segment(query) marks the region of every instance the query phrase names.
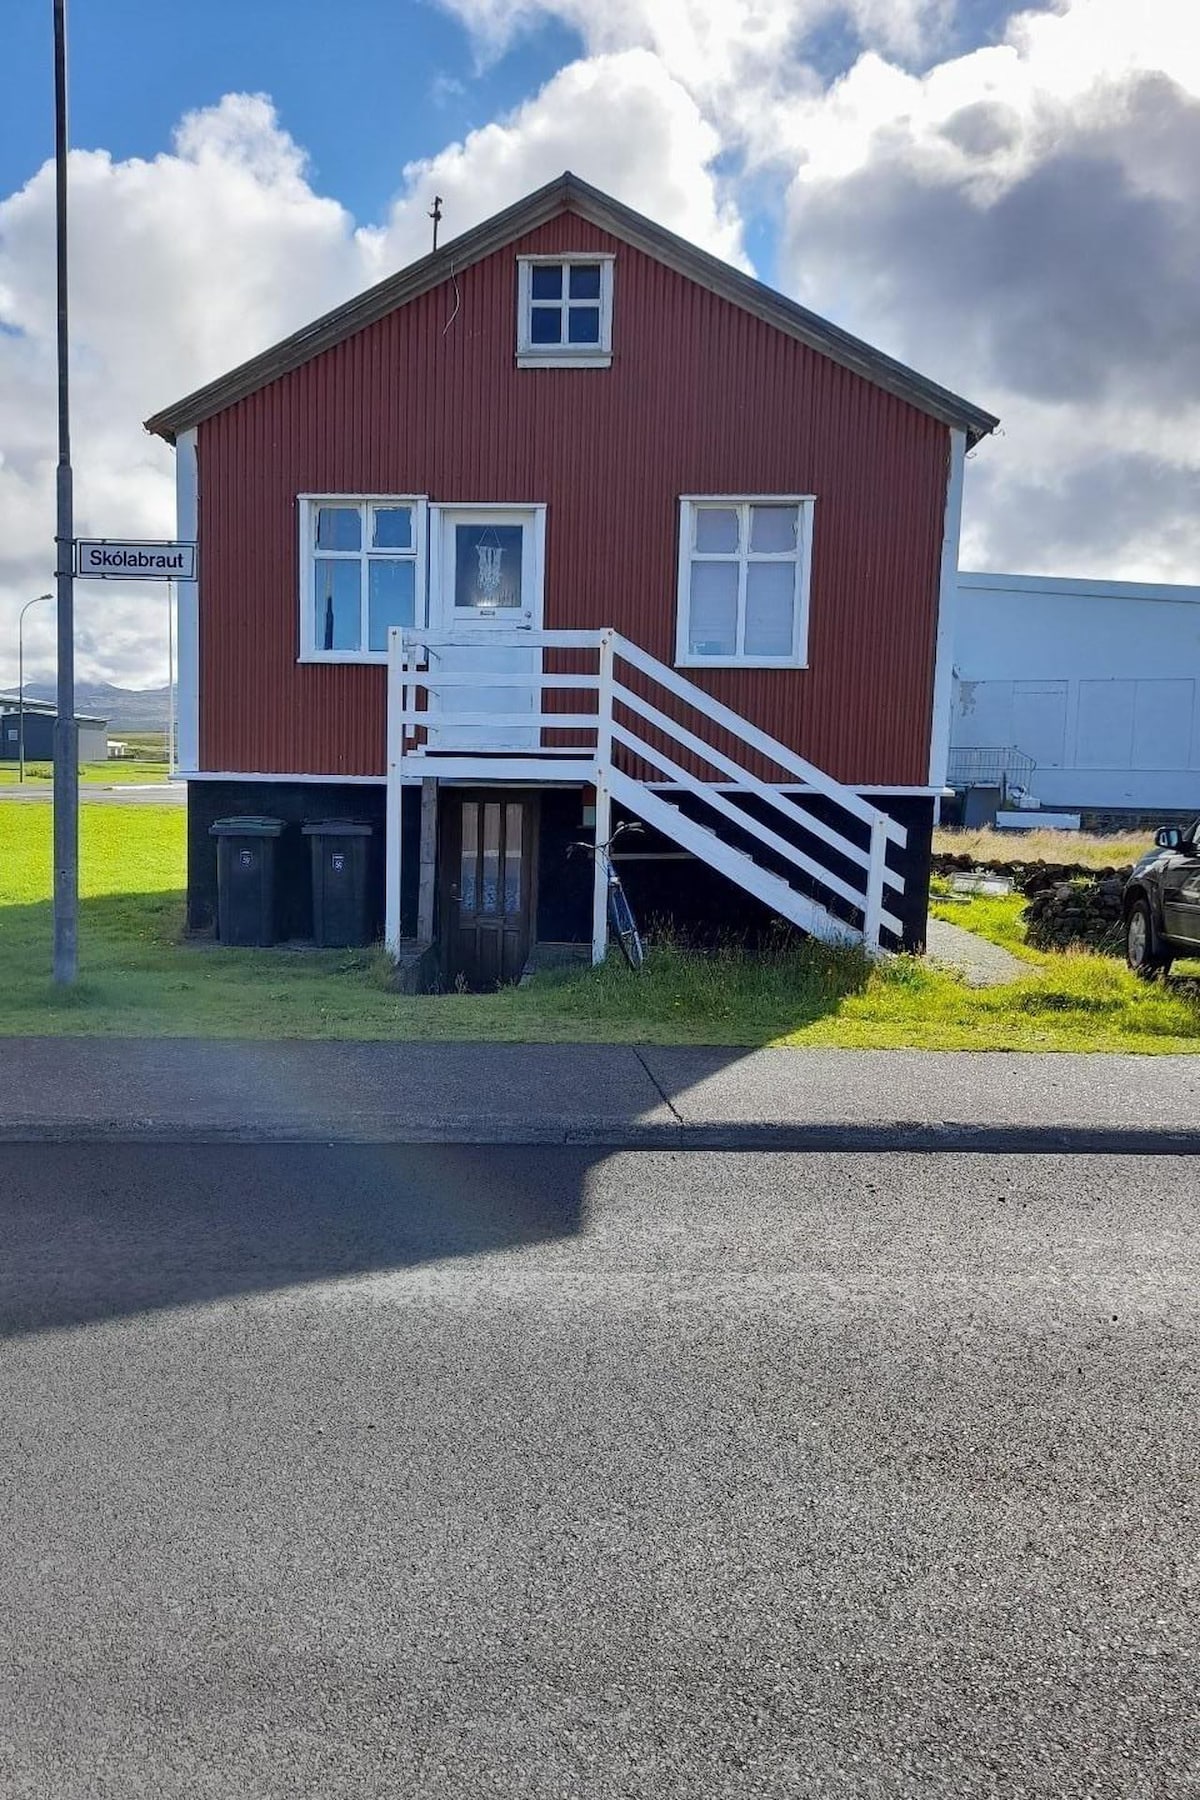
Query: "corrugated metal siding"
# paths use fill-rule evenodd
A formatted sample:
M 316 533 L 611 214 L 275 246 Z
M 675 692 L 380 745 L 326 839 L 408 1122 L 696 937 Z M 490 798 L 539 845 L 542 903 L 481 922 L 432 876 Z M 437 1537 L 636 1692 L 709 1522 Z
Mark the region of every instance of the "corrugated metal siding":
M 927 779 L 933 656 L 949 432 L 936 421 L 583 221 L 566 214 L 414 302 L 201 426 L 201 763 L 208 770 L 383 774 L 386 676 L 380 667 L 298 665 L 297 494 L 305 492 L 426 492 L 435 502 L 547 502 L 546 627 L 617 627 L 669 664 L 674 653 L 678 502 L 681 493 L 812 493 L 816 494 L 808 671 L 712 670 L 693 675 L 699 684 L 841 780 L 862 785 L 923 784 Z M 515 369 L 516 254 L 560 250 L 615 249 L 614 362 L 610 370 Z

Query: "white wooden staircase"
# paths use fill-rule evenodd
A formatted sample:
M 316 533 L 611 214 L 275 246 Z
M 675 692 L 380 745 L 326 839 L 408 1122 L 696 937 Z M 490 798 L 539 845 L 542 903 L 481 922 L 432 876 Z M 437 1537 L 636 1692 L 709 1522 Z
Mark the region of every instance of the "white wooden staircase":
M 582 782 L 596 787 L 596 840 L 608 839 L 613 802 L 724 875 L 802 931 L 826 941 L 858 941 L 877 951 L 884 931 L 899 939 L 902 924 L 888 902 L 903 891 L 903 877 L 886 863 L 888 843 L 903 847 L 907 834 L 884 813 L 614 630 L 459 633 L 393 629 L 389 642 L 387 944 L 396 953 L 400 944 L 400 809 L 403 786 L 429 778 L 484 784 Z M 593 956 L 602 959 L 607 937 L 604 886 L 598 874 L 593 911 Z M 481 710 L 461 707 L 462 688 L 479 693 Z M 513 710 L 500 712 L 496 697 L 510 695 Z M 512 650 L 514 669 L 503 669 L 504 649 Z

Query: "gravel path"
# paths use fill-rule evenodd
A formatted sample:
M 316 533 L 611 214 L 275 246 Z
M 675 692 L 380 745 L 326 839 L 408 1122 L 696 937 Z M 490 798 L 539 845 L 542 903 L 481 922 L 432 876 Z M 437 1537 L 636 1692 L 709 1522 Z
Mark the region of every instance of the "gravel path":
M 930 917 L 927 929 L 927 957 L 932 963 L 958 974 L 969 986 L 982 987 L 1002 985 L 1036 973 L 1034 965 L 1026 963 L 1001 946 L 993 944 L 960 926 Z

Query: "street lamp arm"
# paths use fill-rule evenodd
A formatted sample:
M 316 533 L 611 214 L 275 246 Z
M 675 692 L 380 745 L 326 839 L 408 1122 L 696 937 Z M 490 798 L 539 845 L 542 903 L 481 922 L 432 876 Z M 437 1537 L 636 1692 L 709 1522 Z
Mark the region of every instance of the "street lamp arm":
M 19 626 L 23 620 L 26 612 L 33 606 L 40 602 L 52 599 L 54 597 L 52 593 L 48 592 L 32 598 L 21 608 L 19 616 Z

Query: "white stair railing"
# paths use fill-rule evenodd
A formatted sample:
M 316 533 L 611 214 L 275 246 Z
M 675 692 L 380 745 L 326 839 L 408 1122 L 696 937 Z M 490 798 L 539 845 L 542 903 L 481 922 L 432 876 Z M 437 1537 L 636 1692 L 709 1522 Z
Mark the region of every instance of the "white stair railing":
M 904 847 L 907 833 L 879 809 L 616 631 L 433 632 L 410 629 L 389 634 L 389 809 L 397 826 L 389 841 L 397 844 L 401 783 L 429 776 L 486 780 L 587 780 L 597 787 L 597 838 L 608 837 L 610 804 L 615 799 L 807 932 L 828 939 L 858 938 L 876 950 L 884 930 L 898 937 L 903 927 L 888 898 L 903 893 L 904 879 L 886 863 L 888 844 Z M 471 651 L 583 652 L 595 665 L 588 671 L 503 670 L 471 663 Z M 471 688 L 514 692 L 514 710 L 457 711 L 442 704 L 444 695 Z M 682 799 L 733 827 L 747 850 L 714 832 L 675 803 Z M 545 696 L 556 692 L 595 695 L 594 709 L 553 711 Z M 787 822 L 805 841 L 799 844 L 743 805 L 747 799 Z M 499 734 L 499 748 L 454 740 L 460 730 L 477 734 L 490 729 Z M 389 943 L 399 938 L 398 903 L 389 890 Z M 602 894 L 598 881 L 594 936 L 603 945 Z M 674 701 L 687 710 L 688 724 L 667 709 Z M 837 818 L 836 825 L 812 807 L 814 798 Z M 774 781 L 760 773 L 765 763 L 780 772 Z M 515 734 L 520 744 L 503 748 L 503 737 Z M 819 860 L 825 850 L 841 869 Z M 773 868 L 755 859 L 765 853 Z

